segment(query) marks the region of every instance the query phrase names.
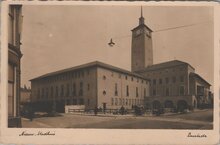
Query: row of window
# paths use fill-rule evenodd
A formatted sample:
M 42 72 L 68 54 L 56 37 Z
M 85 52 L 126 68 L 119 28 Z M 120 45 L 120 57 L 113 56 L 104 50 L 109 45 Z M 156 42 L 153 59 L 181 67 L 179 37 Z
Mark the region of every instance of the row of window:
M 143 104 L 144 100 L 142 99 L 131 99 L 117 98 L 112 98 L 111 101 L 111 105 L 114 106 L 115 105 L 116 106 L 120 105 L 119 106 L 123 105 L 126 106 L 139 105 Z
M 139 79 L 139 78 L 135 78 L 131 76 L 131 77 L 130 77 L 126 75 L 124 76 L 125 77 L 125 80 L 129 80 L 130 79 L 132 81 L 136 80 L 137 82 L 144 83 L 148 84 L 148 81 L 142 79 Z M 103 80 L 106 80 L 108 78 L 105 75 L 103 75 Z M 121 74 L 119 74 L 119 78 L 121 78 Z M 113 75 L 111 75 L 112 77 Z M 113 74 L 113 73 L 112 73 Z
M 115 94 L 113 95 L 118 96 L 118 85 L 119 84 L 115 83 L 115 92 L 114 90 Z M 126 85 L 126 95 L 128 98 L 129 94 L 129 87 L 130 86 Z M 135 90 L 137 91 L 135 91 L 136 93 L 136 97 L 139 97 L 139 90 L 137 86 Z M 146 88 L 144 88 L 144 96 L 146 96 Z M 108 94 L 107 93 L 104 89 L 103 94 L 104 95 Z
M 185 93 L 184 94 L 185 91 L 184 86 L 180 86 L 179 89 L 179 95 L 184 95 Z M 170 96 L 170 88 L 166 88 L 165 93 L 166 96 Z M 158 95 L 158 93 L 156 89 L 154 88 L 153 87 L 152 94 L 154 96 Z
M 163 79 L 162 78 L 156 79 L 152 79 L 150 82 L 150 84 L 156 85 L 157 84 L 161 84 L 159 85 L 165 84 L 169 84 L 172 80 L 172 83 L 176 83 L 178 80 L 177 81 L 177 77 L 174 76 L 174 77 L 171 78 L 167 77 Z M 184 82 L 184 76 L 180 76 L 179 78 L 179 82 Z
M 48 98 L 49 96 L 51 97 L 66 96 L 66 97 L 73 96 L 77 96 L 76 84 L 74 82 L 71 87 L 69 84 L 66 84 L 66 86 L 64 89 L 64 85 L 62 85 L 59 87 L 57 86 L 53 87 L 53 86 L 45 88 L 38 89 L 37 96 L 39 99 L 40 97 L 45 98 L 43 97 Z M 84 89 L 83 84 L 84 86 L 83 82 L 80 82 L 79 85 L 78 95 L 81 96 L 83 96 L 84 92 L 83 87 Z M 90 85 L 88 82 L 87 87 L 88 92 L 90 89 Z
M 150 73 L 153 75 L 158 74 L 162 75 L 161 74 L 165 73 L 165 74 L 178 71 L 179 69 L 179 71 L 183 71 L 184 69 L 184 67 L 180 67 L 182 68 L 173 68 L 172 70 L 170 69 L 166 69 L 163 71 L 157 71 Z M 151 74 L 146 75 L 149 77 L 150 75 Z

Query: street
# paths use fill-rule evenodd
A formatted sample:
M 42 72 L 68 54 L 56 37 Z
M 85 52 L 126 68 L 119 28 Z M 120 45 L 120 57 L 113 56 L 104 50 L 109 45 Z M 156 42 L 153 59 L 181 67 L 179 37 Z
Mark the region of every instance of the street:
M 101 114 L 97 116 L 86 114 L 61 114 L 60 116 L 52 117 L 40 117 L 36 118 L 32 121 L 26 118 L 22 118 L 22 127 L 29 128 L 90 128 L 123 129 L 213 129 L 212 119 L 213 121 L 213 110 L 198 110 L 194 112 L 190 112 L 185 114 L 175 114 L 156 116 L 145 116 L 123 115 L 125 116 L 117 115 L 105 115 Z

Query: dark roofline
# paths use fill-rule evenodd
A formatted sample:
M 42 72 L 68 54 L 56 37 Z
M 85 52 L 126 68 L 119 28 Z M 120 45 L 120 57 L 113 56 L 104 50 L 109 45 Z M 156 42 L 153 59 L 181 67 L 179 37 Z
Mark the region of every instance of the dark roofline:
M 154 31 L 148 27 L 148 26 L 144 24 L 141 24 L 131 30 L 132 31 L 133 31 L 143 26 L 150 30 L 152 32 Z
M 173 60 L 171 61 L 170 61 L 160 63 L 154 64 L 141 70 L 134 72 L 136 73 L 140 73 L 144 72 L 148 71 L 146 72 L 158 70 L 166 68 L 170 68 L 174 66 L 184 65 L 188 65 L 189 66 L 194 70 L 196 69 L 189 64 L 189 63 L 178 60 Z M 162 64 L 165 64 L 173 61 L 178 61 L 179 62 L 183 64 L 179 64 L 167 66 L 160 68 L 155 68 L 157 69 L 154 68 L 150 68 L 153 66 L 158 66 Z
M 190 75 L 196 77 L 200 79 L 210 86 L 213 86 L 209 83 L 203 78 L 198 74 L 196 73 L 192 73 L 191 71 Z
M 141 78 L 145 80 L 149 80 L 140 75 L 129 71 L 124 69 L 119 68 L 108 64 L 102 63 L 104 62 L 95 61 L 93 62 L 88 63 L 73 67 L 65 69 L 60 70 L 53 72 L 48 73 L 35 78 L 28 80 L 31 81 L 44 78 L 53 76 L 69 72 L 69 71 L 73 71 L 86 68 L 93 67 L 99 67 L 104 68 L 110 70 L 111 70 L 122 73 L 137 77 Z

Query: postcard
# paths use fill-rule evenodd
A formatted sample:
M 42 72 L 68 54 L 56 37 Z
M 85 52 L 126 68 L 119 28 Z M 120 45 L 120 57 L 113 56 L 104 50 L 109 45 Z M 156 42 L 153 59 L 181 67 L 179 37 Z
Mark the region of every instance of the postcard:
M 1 137 L 0 142 L 4 143 L 27 144 L 217 144 L 219 140 L 219 50 L 220 43 L 219 7 L 217 2 L 130 2 L 50 1 L 2 1 L 1 6 L 1 115 Z

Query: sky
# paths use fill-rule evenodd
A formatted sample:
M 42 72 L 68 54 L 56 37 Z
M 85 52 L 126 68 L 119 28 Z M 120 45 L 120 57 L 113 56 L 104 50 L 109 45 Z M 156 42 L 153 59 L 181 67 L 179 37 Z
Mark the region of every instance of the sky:
M 43 6 L 23 5 L 23 17 L 22 43 L 21 50 L 23 54 L 21 61 L 21 83 L 30 86 L 30 79 L 34 78 L 47 73 L 87 63 L 93 61 L 99 61 L 131 71 L 131 30 L 138 25 L 138 19 L 140 15 L 141 6 L 90 5 L 54 6 Z M 152 36 L 153 46 L 153 60 L 155 64 L 176 59 L 187 62 L 195 68 L 197 73 L 213 85 L 214 63 L 214 39 L 213 16 L 213 8 L 205 6 L 147 6 L 143 5 L 143 15 L 145 19 L 145 24 L 153 30 Z M 111 37 L 116 44 L 113 48 L 108 45 Z

